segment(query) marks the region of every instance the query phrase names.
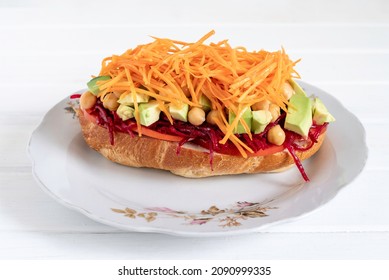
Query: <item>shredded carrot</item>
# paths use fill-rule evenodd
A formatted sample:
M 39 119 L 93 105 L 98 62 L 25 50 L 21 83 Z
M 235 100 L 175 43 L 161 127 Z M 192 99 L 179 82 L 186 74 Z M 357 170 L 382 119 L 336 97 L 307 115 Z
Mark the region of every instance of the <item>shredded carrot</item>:
M 291 61 L 283 48 L 279 51 L 271 52 L 262 50 L 249 52 L 245 47 L 232 47 L 226 39 L 218 43 L 205 44 L 206 40 L 214 34 L 213 30 L 206 34 L 196 42 L 191 43 L 163 38 L 152 37 L 155 41 L 128 50 L 121 55 L 115 55 L 103 59 L 99 76 L 108 75 L 113 79 L 97 82 L 102 95 L 113 91 L 123 95 L 131 94 L 134 98 L 137 93 L 145 94 L 158 101 L 160 108 L 172 124 L 173 120 L 167 108 L 168 103 L 179 104 L 187 104 L 191 106 L 200 106 L 199 101 L 203 94 L 211 101 L 212 109 L 218 111 L 221 117 L 217 123 L 220 130 L 225 134 L 220 143 L 224 143 L 229 140 L 235 145 L 244 157 L 253 151 L 233 134 L 240 123 L 251 138 L 250 131 L 242 116 L 245 109 L 260 101 L 267 100 L 278 105 L 285 111 L 289 101 L 281 94 L 284 83 L 293 78 L 299 78 L 298 74 L 293 68 L 298 61 Z M 142 132 L 139 116 L 138 105 L 135 101 L 135 118 L 138 124 L 137 129 L 140 136 Z M 231 110 L 237 116 L 230 125 L 227 120 L 226 115 Z
M 182 140 L 183 138 L 179 136 L 171 135 L 160 133 L 151 129 L 144 127 L 143 126 L 142 131 L 143 134 L 152 138 L 168 141 L 174 142 L 178 142 Z M 138 131 L 137 127 L 134 131 Z

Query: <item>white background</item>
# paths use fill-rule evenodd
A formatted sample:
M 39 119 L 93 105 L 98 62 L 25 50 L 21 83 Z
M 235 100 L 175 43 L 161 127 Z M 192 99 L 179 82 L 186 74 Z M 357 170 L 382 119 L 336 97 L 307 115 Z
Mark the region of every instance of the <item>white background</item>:
M 389 259 L 389 118 L 388 114 L 389 90 L 389 1 L 380 0 L 362 1 L 209 1 L 101 1 L 4 1 L 0 2 L 0 244 L 0 259 L 273 259 Z M 362 174 L 333 200 L 317 212 L 296 222 L 271 227 L 259 233 L 243 236 L 215 238 L 185 238 L 154 234 L 130 233 L 99 224 L 60 205 L 40 190 L 31 173 L 31 164 L 25 150 L 31 133 L 46 112 L 56 103 L 73 92 L 84 87 L 92 74 L 98 74 L 101 58 L 150 41 L 149 35 L 193 41 L 212 29 L 217 30 L 213 41 L 229 38 L 232 45 L 243 45 L 252 50 L 262 48 L 273 50 L 284 46 L 292 58 L 304 58 L 297 68 L 305 81 L 322 88 L 336 97 L 361 120 L 366 130 L 369 149 L 369 160 Z

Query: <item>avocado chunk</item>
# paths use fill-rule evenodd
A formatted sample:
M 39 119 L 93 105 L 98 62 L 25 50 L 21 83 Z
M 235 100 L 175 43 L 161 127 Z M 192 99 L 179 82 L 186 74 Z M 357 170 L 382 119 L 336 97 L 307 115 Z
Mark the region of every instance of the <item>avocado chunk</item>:
M 87 84 L 87 86 L 90 92 L 97 96 L 100 91 L 99 90 L 99 86 L 97 84 L 98 81 L 110 80 L 112 78 L 109 76 L 99 76 L 90 80 Z
M 212 108 L 210 100 L 203 94 L 202 94 L 200 98 L 199 102 L 202 107 L 202 109 L 206 112 L 210 111 Z
M 316 124 L 321 125 L 327 122 L 331 122 L 335 121 L 335 119 L 329 112 L 323 103 L 319 98 L 315 98 L 314 100 L 313 115 L 313 122 L 314 120 Z
M 118 101 L 121 104 L 129 106 L 133 106 L 134 104 L 134 99 L 132 93 L 130 93 L 125 95 L 122 97 L 121 95 Z M 146 103 L 148 102 L 150 97 L 147 95 L 146 94 L 136 93 L 135 96 L 135 101 L 138 103 Z
M 171 102 L 169 106 L 169 111 L 173 119 L 179 120 L 185 122 L 187 122 L 188 111 L 189 109 L 189 105 L 183 103 L 178 106 L 174 105 Z
M 123 105 L 121 104 L 118 108 L 116 112 L 120 118 L 124 121 L 134 117 L 134 108 L 133 108 L 129 106 Z
M 312 125 L 312 100 L 306 96 L 304 92 L 297 92 L 293 95 L 289 101 L 290 103 L 286 117 L 284 128 L 294 132 L 307 138 L 309 130 Z
M 145 126 L 149 126 L 159 120 L 160 111 L 158 101 L 154 100 L 147 103 L 143 103 L 139 105 L 140 123 Z
M 251 129 L 254 134 L 257 134 L 263 132 L 272 119 L 272 115 L 271 115 L 270 111 L 266 110 L 259 110 L 255 111 L 252 111 L 252 124 Z
M 234 134 L 241 134 L 246 133 L 245 129 L 242 123 L 242 121 L 245 121 L 249 129 L 250 130 L 251 130 L 252 120 L 253 117 L 252 112 L 250 107 L 244 111 L 244 112 L 237 126 L 234 130 Z M 230 110 L 229 113 L 229 124 L 232 124 L 234 120 L 236 117 L 235 113 Z
M 296 94 L 302 94 L 306 96 L 306 93 L 305 92 L 297 82 L 292 79 L 290 79 L 289 82 Z

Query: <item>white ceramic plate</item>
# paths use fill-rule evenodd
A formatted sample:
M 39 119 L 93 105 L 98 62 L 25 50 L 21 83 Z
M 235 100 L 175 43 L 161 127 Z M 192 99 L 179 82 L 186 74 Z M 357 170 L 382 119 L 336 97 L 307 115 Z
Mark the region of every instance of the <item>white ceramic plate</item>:
M 360 173 L 364 166 L 367 158 L 364 129 L 356 117 L 348 111 L 333 97 L 319 89 L 305 83 L 300 83 L 309 95 L 314 94 L 320 97 L 338 121 L 329 126 L 326 140 L 318 153 L 312 158 L 303 163 L 311 182 L 305 183 L 296 167 L 282 173 L 226 176 L 200 179 L 192 179 L 182 178 L 165 171 L 125 167 L 108 161 L 99 154 L 88 147 L 83 139 L 77 119 L 73 114 L 71 100 L 67 98 L 59 103 L 48 112 L 39 126 L 32 134 L 29 145 L 29 150 L 33 163 L 33 173 L 43 189 L 67 207 L 77 210 L 96 221 L 130 231 L 153 232 L 190 236 L 210 236 L 239 234 L 258 231 L 269 225 L 299 217 L 316 209 L 328 202 Z

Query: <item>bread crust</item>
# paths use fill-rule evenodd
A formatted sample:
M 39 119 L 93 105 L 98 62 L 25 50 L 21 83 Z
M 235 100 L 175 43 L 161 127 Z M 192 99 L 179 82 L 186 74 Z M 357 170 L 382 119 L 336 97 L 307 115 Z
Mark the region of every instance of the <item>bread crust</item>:
M 283 170 L 294 164 L 293 159 L 287 150 L 282 151 L 274 154 L 263 156 L 256 156 L 245 158 L 239 156 L 225 155 L 214 152 L 212 170 L 211 169 L 209 153 L 200 149 L 193 149 L 184 145 L 178 156 L 176 152 L 177 143 L 151 138 L 146 136 L 138 137 L 139 136 L 132 137 L 126 133 L 115 132 L 115 144 L 111 146 L 108 132 L 106 129 L 88 120 L 80 110 L 78 113 L 84 139 L 89 146 L 110 160 L 123 165 L 134 167 L 146 167 L 167 170 L 177 175 L 192 178 L 198 178 L 212 176 L 248 173 L 275 172 Z M 325 138 L 325 132 L 318 137 L 318 142 L 314 144 L 312 148 L 305 152 L 296 151 L 296 154 L 302 161 L 314 155 L 320 148 Z

